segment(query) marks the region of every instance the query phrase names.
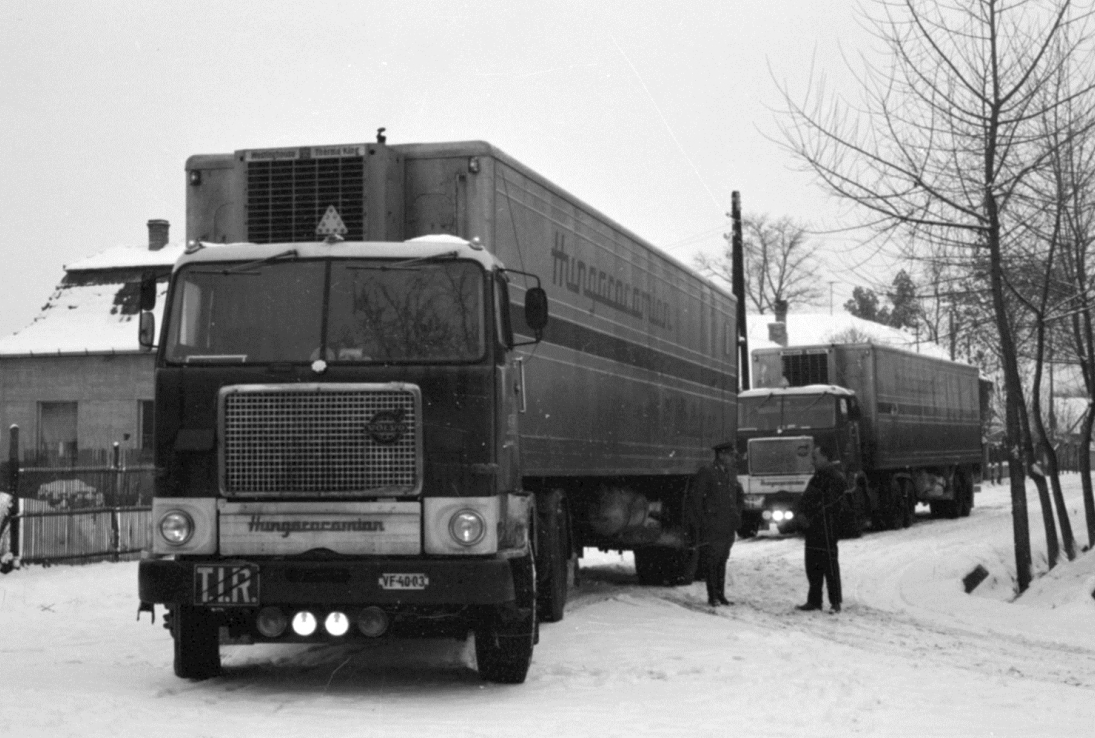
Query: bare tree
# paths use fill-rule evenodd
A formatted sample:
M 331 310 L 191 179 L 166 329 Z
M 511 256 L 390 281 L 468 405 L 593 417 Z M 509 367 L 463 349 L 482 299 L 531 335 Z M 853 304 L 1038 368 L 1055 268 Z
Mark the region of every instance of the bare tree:
M 787 217 L 772 219 L 765 215 L 748 215 L 743 218 L 744 281 L 747 300 L 759 315 L 774 310 L 776 301 L 785 300 L 789 307 L 817 304 L 825 297 L 816 277 L 815 247 L 808 240 L 806 227 Z M 702 252 L 695 257 L 695 265 L 704 275 L 732 282 L 732 253 L 729 241 L 724 251 L 716 258 Z
M 1023 217 L 1017 198 L 1050 155 L 1040 122 L 1067 99 L 1047 100 L 1041 92 L 1065 67 L 1084 71 L 1072 88 L 1074 99 L 1092 92 L 1093 66 L 1079 63 L 1088 13 L 1074 10 L 1072 0 L 876 0 L 873 23 L 890 63 L 877 71 L 868 61 L 858 78 L 863 98 L 856 106 L 836 98 L 826 101 L 822 85 L 817 96 L 799 101 L 784 87 L 788 115 L 782 129 L 786 144 L 833 193 L 858 205 L 879 229 L 906 233 L 912 243 L 945 244 L 972 263 L 985 262 L 1002 365 L 1005 394 L 1005 413 L 1018 591 L 1025 591 L 1031 580 L 1031 556 L 1024 475 L 1033 461 L 1033 447 L 1023 432 L 1024 391 L 1016 351 L 1014 301 L 1009 301 L 1006 266 L 1014 244 L 1010 236 Z

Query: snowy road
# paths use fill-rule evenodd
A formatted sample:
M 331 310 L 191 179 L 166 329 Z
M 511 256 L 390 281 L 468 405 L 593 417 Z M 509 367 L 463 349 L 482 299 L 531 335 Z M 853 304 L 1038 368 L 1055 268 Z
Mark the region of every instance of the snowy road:
M 458 736 L 813 735 L 1090 735 L 1095 719 L 1095 561 L 1089 553 L 1041 578 L 1018 603 L 1009 602 L 1013 563 L 1007 488 L 988 486 L 970 518 L 951 521 L 921 519 L 911 529 L 877 534 L 840 544 L 846 607 L 840 615 L 794 611 L 805 596 L 801 539 L 763 536 L 734 545 L 727 584 L 734 606 L 713 611 L 704 604 L 702 583 L 678 588 L 639 588 L 628 555 L 587 551 L 583 581 L 560 624 L 545 625 L 527 684 L 511 687 L 482 683 L 473 670 L 470 645 L 443 641 L 391 642 L 321 648 L 252 646 L 224 648 L 225 675 L 205 682 L 178 681 L 171 672 L 171 641 L 166 631 L 137 616 L 135 563 L 25 569 L 0 578 L 0 736 L 144 736 L 179 732 L 189 736 L 445 735 Z M 960 579 L 979 563 L 992 575 L 971 595 L 964 594 Z M 1073 526 L 1084 527 L 1075 476 L 1065 480 Z M 1036 497 L 1031 492 L 1031 527 L 1035 551 L 1043 551 Z

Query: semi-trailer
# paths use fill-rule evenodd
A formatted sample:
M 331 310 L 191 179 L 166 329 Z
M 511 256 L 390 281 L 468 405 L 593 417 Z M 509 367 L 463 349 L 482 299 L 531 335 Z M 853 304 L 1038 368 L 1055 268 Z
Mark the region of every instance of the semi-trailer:
M 882 529 L 909 526 L 917 503 L 926 503 L 935 517 L 969 516 L 981 480 L 982 420 L 989 400 L 978 370 L 970 365 L 869 342 L 755 349 L 752 353 L 752 388 L 739 394 L 737 448 L 741 460 L 740 479 L 746 492 L 742 534 L 750 537 L 760 529 L 795 530 L 797 504 L 812 473 L 811 447 L 821 442 L 833 450 L 849 483 L 850 500 L 860 524 Z
M 691 558 L 682 516 L 687 481 L 717 443 L 734 438 L 737 380 L 736 300 L 726 292 L 489 143 L 471 142 L 389 145 L 380 134 L 370 143 L 254 149 L 191 157 L 186 164 L 187 248 L 171 274 L 160 332 L 154 324 L 155 281 L 142 284 L 141 344 L 156 351 L 153 545 L 138 571 L 142 607 L 167 606 L 177 676 L 200 679 L 219 672 L 219 644 L 305 642 L 420 635 L 473 636 L 479 672 L 486 680 L 521 683 L 527 675 L 540 622 L 560 620 L 583 548 L 632 550 L 643 582 L 680 578 Z

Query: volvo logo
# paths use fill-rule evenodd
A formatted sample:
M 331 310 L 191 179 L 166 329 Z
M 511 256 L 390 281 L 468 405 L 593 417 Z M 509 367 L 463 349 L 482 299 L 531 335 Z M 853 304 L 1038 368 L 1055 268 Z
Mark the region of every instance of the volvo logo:
M 389 445 L 396 443 L 406 431 L 406 424 L 403 419 L 405 410 L 401 408 L 392 410 L 377 411 L 365 426 L 365 430 L 370 438 L 378 444 Z

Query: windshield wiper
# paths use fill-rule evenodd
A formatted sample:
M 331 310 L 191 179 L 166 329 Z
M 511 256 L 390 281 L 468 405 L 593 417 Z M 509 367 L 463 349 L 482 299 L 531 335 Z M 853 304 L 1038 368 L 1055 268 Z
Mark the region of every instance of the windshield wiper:
M 443 252 L 443 253 L 409 259 L 397 262 L 393 264 L 366 265 L 354 264 L 347 265 L 346 269 L 357 270 L 377 270 L 381 271 L 414 269 L 419 266 L 434 262 L 452 260 L 458 257 L 458 251 Z
M 245 274 L 252 275 L 259 273 L 251 270 L 265 266 L 284 259 L 294 260 L 300 256 L 296 249 L 291 249 L 262 259 L 250 262 L 226 269 L 194 269 L 196 273 L 216 274 L 229 275 Z

